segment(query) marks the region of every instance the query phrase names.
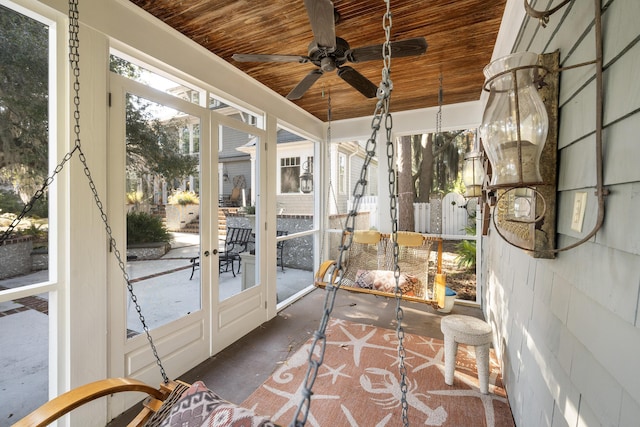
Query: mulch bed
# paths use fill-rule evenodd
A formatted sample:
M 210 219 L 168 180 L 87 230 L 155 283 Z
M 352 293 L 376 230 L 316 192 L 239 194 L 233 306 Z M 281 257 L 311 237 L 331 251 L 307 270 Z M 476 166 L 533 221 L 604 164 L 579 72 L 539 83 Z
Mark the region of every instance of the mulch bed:
M 476 301 L 476 273 L 475 266 L 468 268 L 458 267 L 456 259 L 457 255 L 455 246 L 459 241 L 445 241 L 443 247 L 443 259 L 442 270 L 446 275 L 446 282 L 449 287 L 458 293 L 458 299 Z

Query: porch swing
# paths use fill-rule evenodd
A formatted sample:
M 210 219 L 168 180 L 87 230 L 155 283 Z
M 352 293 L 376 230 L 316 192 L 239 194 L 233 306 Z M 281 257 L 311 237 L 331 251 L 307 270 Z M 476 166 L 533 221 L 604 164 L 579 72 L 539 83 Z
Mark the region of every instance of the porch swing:
M 76 154 L 81 162 L 96 204 L 109 239 L 111 250 L 117 260 L 131 300 L 134 304 L 164 382 L 156 388 L 132 378 L 110 378 L 83 385 L 61 395 L 46 403 L 13 425 L 21 427 L 46 426 L 76 408 L 101 397 L 125 391 L 135 391 L 147 394 L 142 411 L 130 422 L 129 426 L 156 426 L 167 422 L 170 415 L 181 407 L 180 401 L 191 394 L 205 390 L 210 392 L 207 403 L 224 407 L 226 417 L 230 412 L 242 416 L 243 421 L 249 418 L 258 420 L 260 427 L 276 426 L 264 417 L 257 416 L 248 410 L 224 401 L 199 382 L 192 385 L 176 380 L 169 380 L 146 323 L 126 269 L 126 265 L 114 238 L 80 143 L 79 76 L 79 27 L 78 0 L 69 0 L 69 58 L 74 76 L 74 128 L 75 144 L 32 198 L 0 238 L 0 242 L 6 240 L 12 231 L 30 210 L 34 202 L 41 198 L 55 177 Z M 405 365 L 404 334 L 402 325 L 403 311 L 400 303 L 403 298 L 400 282 L 399 246 L 403 241 L 402 233 L 397 232 L 397 212 L 394 193 L 393 146 L 391 139 L 391 119 L 389 104 L 392 87 L 390 76 L 391 47 L 390 42 L 391 17 L 389 0 L 385 0 L 386 10 L 383 21 L 386 38 L 383 48 L 384 65 L 372 127 L 372 135 L 368 142 L 368 156 L 363 167 L 363 172 L 354 192 L 355 203 L 344 224 L 343 241 L 333 275 L 335 279 L 326 286 L 325 306 L 322 319 L 310 349 L 308 369 L 302 387 L 302 397 L 290 426 L 298 427 L 305 426 L 310 407 L 313 385 L 324 356 L 326 330 L 331 314 L 336 294 L 345 277 L 346 255 L 359 234 L 353 230 L 353 224 L 366 183 L 366 169 L 375 151 L 377 130 L 384 118 L 387 137 L 390 194 L 392 194 L 390 208 L 394 233 L 385 237 L 389 243 L 394 267 L 398 348 L 398 365 L 401 376 L 401 401 L 403 425 L 408 426 L 407 382 Z M 320 344 L 319 351 L 314 350 Z M 327 0 L 325 5 L 332 3 Z
M 416 232 L 400 231 L 390 234 L 372 230 L 352 229 L 343 225 L 340 248 L 344 247 L 345 251 L 341 253 L 343 266 L 341 274 L 337 266 L 337 261 L 332 259 L 322 262 L 314 277 L 314 286 L 323 289 L 340 281 L 340 287 L 346 291 L 373 295 L 390 298 L 396 296 L 395 248 L 397 247 L 397 263 L 400 270 L 398 283 L 401 292 L 399 296 L 402 300 L 432 305 L 436 308 L 443 308 L 445 304 L 445 276 L 442 272 L 443 238 L 435 236 L 426 236 Z M 367 150 L 367 157 L 361 170 L 359 185 L 365 186 L 366 181 L 367 167 L 375 151 L 373 146 Z M 328 121 L 327 140 L 331 143 L 331 120 L 332 116 L 331 97 L 329 90 L 327 114 Z M 437 245 L 434 274 L 430 275 L 430 261 L 433 245 Z M 390 194 L 395 207 L 395 183 L 390 180 Z M 364 192 L 358 194 L 355 187 L 353 197 L 359 202 Z M 350 215 L 358 216 L 358 209 L 355 205 Z M 393 153 L 388 151 L 389 166 L 393 161 Z M 388 175 L 394 179 L 396 173 Z M 328 188 L 331 190 L 331 180 Z

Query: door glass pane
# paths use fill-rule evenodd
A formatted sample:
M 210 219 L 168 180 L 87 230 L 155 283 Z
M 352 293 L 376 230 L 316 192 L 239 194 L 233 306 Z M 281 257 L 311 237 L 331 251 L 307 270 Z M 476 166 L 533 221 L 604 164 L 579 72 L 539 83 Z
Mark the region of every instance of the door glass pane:
M 200 119 L 129 93 L 126 102 L 126 196 L 127 226 L 127 269 L 134 291 L 148 327 L 152 329 L 177 319 L 201 308 L 201 293 L 199 269 L 200 225 L 200 206 L 199 151 Z M 142 331 L 135 305 L 129 300 L 127 321 L 128 337 L 134 336 Z
M 19 223 L 15 221 L 47 177 L 54 150 L 49 150 L 49 131 L 56 125 L 49 122 L 49 101 L 55 98 L 49 87 L 48 74 L 53 62 L 49 58 L 49 45 L 54 41 L 49 25 L 0 5 L 0 388 L 3 397 L 0 401 L 0 425 L 12 425 L 48 400 L 49 360 L 48 354 L 49 320 L 48 294 L 27 294 L 23 288 L 21 296 L 12 295 L 13 291 L 23 287 L 50 281 L 49 247 L 54 247 L 55 239 L 49 239 L 49 197 L 56 197 L 53 188 L 43 193 Z
M 222 195 L 219 216 L 219 297 L 221 301 L 259 284 L 259 254 L 254 250 L 260 239 L 260 231 L 256 224 L 260 224 L 259 215 L 259 194 L 253 190 L 258 188 L 256 181 L 259 153 L 255 152 L 259 144 L 259 137 L 227 126 L 219 126 L 219 160 L 223 170 L 227 171 L 226 182 L 222 186 L 229 192 Z

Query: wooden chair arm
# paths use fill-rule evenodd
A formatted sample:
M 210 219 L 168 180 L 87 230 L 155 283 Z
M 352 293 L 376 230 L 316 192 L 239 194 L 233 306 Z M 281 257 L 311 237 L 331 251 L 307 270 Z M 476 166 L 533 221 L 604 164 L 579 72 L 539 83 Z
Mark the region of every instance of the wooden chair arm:
M 333 265 L 335 265 L 336 261 L 334 260 L 329 260 L 322 262 L 322 263 L 319 268 L 315 275 L 315 282 L 316 284 L 325 282 L 325 277 L 328 271 L 331 267 Z
M 13 427 L 33 427 L 46 426 L 76 408 L 84 404 L 104 396 L 119 392 L 134 391 L 142 392 L 152 396 L 157 399 L 162 400 L 166 397 L 165 393 L 138 380 L 126 378 L 109 378 L 90 383 L 73 389 L 55 398 L 41 406 L 16 423 Z

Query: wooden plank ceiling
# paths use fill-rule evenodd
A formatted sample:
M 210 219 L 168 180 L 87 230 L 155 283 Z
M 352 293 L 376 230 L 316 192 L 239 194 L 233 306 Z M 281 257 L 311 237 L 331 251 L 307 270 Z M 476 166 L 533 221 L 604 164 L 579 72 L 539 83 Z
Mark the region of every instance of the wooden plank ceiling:
M 391 77 L 394 86 L 391 98 L 392 111 L 410 110 L 438 105 L 439 78 L 441 74 L 445 104 L 479 100 L 484 80 L 483 68 L 490 60 L 503 13 L 506 0 L 391 0 L 392 21 L 391 40 L 395 41 L 424 36 L 429 46 L 425 55 L 391 59 Z M 303 0 L 130 0 L 130 1 L 284 97 L 316 66 L 311 63 L 273 63 L 238 62 L 232 59 L 232 54 L 281 54 L 306 56 L 313 34 Z M 332 121 L 373 115 L 376 99 L 367 99 L 336 75 L 334 71 L 325 73 L 300 99 L 293 102 L 323 121 L 327 120 L 327 91 L 331 93 Z M 336 35 L 346 40 L 352 48 L 384 43 L 383 17 L 386 7 L 383 0 L 334 0 L 334 6 L 340 17 L 335 26 Z M 382 60 L 347 63 L 378 86 L 381 79 Z

